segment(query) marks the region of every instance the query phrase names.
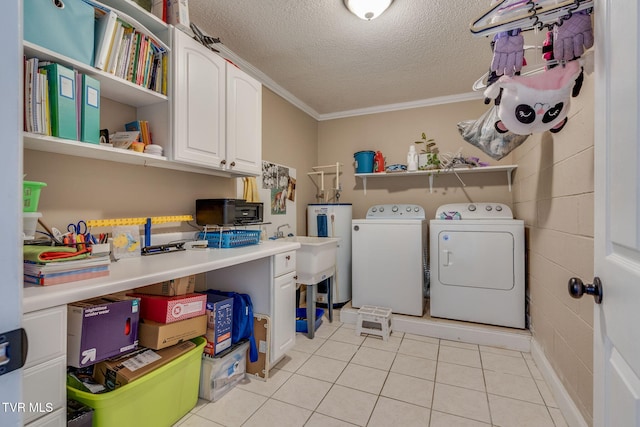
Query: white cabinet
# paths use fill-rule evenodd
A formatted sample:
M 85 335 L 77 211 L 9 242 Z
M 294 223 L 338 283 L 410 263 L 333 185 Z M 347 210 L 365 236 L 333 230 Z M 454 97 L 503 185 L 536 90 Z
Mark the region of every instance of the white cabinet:
M 173 28 L 172 92 L 173 108 L 173 135 L 172 160 L 188 164 L 220 170 L 239 175 L 256 175 L 260 173 L 262 130 L 261 122 L 262 88 L 259 82 L 177 29 Z
M 295 276 L 296 250 L 279 253 L 269 258 L 264 258 L 239 265 L 208 272 L 206 276 L 206 288 L 246 293 L 251 296 L 254 313 L 268 315 L 271 320 L 271 339 L 268 344 L 270 357 L 268 366 L 272 366 L 284 356 L 286 352 L 294 346 L 296 337 L 295 322 L 295 301 L 296 281 Z
M 65 386 L 66 364 L 66 343 L 67 311 L 66 306 L 59 306 L 24 314 L 23 326 L 27 334 L 29 345 L 28 354 L 23 373 L 23 401 L 25 405 L 24 421 L 27 423 L 49 415 L 50 413 L 66 406 L 66 391 Z
M 174 53 L 172 62 L 173 70 L 173 90 L 172 94 L 173 104 L 173 160 L 190 164 L 224 169 L 224 161 L 226 161 L 225 138 L 225 114 L 226 110 L 225 99 L 225 60 L 216 55 L 181 31 L 172 28 Z
M 262 142 L 262 87 L 259 82 L 232 64 L 227 63 L 227 89 L 226 96 L 227 114 L 226 118 L 227 130 L 227 165 L 230 171 L 252 175 L 257 175 L 261 174 Z
M 270 360 L 272 367 L 274 362 L 280 359 L 295 344 L 296 328 L 295 320 L 296 306 L 296 277 L 295 273 L 296 259 L 296 251 L 291 251 L 273 256 L 273 273 L 272 318 L 271 345 Z M 290 320 L 293 313 L 293 321 Z

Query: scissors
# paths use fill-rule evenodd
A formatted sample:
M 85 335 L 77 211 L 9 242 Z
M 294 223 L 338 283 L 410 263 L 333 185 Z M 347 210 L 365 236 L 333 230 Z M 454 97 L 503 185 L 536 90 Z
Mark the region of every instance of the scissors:
M 83 243 L 87 241 L 89 237 L 88 228 L 86 222 L 83 220 L 79 220 L 76 224 L 72 223 L 68 224 L 67 228 L 68 232 L 72 233 L 73 239 L 72 244 L 77 242 L 78 246 L 79 251 L 80 250 L 84 249 Z

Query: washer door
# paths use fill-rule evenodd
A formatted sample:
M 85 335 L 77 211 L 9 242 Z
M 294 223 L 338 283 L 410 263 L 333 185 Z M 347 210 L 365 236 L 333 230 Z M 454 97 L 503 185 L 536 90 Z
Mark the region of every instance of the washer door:
M 437 272 L 439 281 L 442 285 L 505 290 L 513 289 L 515 284 L 514 267 L 514 237 L 510 232 L 488 231 L 459 231 L 443 230 L 438 233 L 438 267 Z

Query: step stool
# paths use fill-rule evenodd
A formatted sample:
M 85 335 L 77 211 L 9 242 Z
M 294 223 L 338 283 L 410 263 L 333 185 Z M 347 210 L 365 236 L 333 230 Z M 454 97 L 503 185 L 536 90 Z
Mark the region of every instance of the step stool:
M 387 341 L 392 331 L 391 324 L 391 317 L 392 311 L 390 308 L 374 306 L 364 305 L 358 310 L 358 315 L 356 331 L 357 336 L 361 336 L 362 333 L 364 333 L 381 336 L 385 342 Z M 364 322 L 376 324 L 380 324 L 380 328 L 364 326 Z

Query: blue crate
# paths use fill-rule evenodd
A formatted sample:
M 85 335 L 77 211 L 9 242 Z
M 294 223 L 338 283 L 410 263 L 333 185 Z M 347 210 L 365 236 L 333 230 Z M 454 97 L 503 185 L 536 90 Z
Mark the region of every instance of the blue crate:
M 206 233 L 200 232 L 198 238 L 199 239 L 208 241 L 208 247 L 215 248 L 232 248 L 258 244 L 260 241 L 261 230 L 228 230 L 226 231 L 208 232 Z
M 296 332 L 306 333 L 308 332 L 307 319 L 307 312 L 306 308 L 296 308 Z M 324 314 L 324 310 L 321 308 L 316 308 L 316 315 L 315 326 L 314 331 L 317 330 L 322 323 L 322 318 Z

